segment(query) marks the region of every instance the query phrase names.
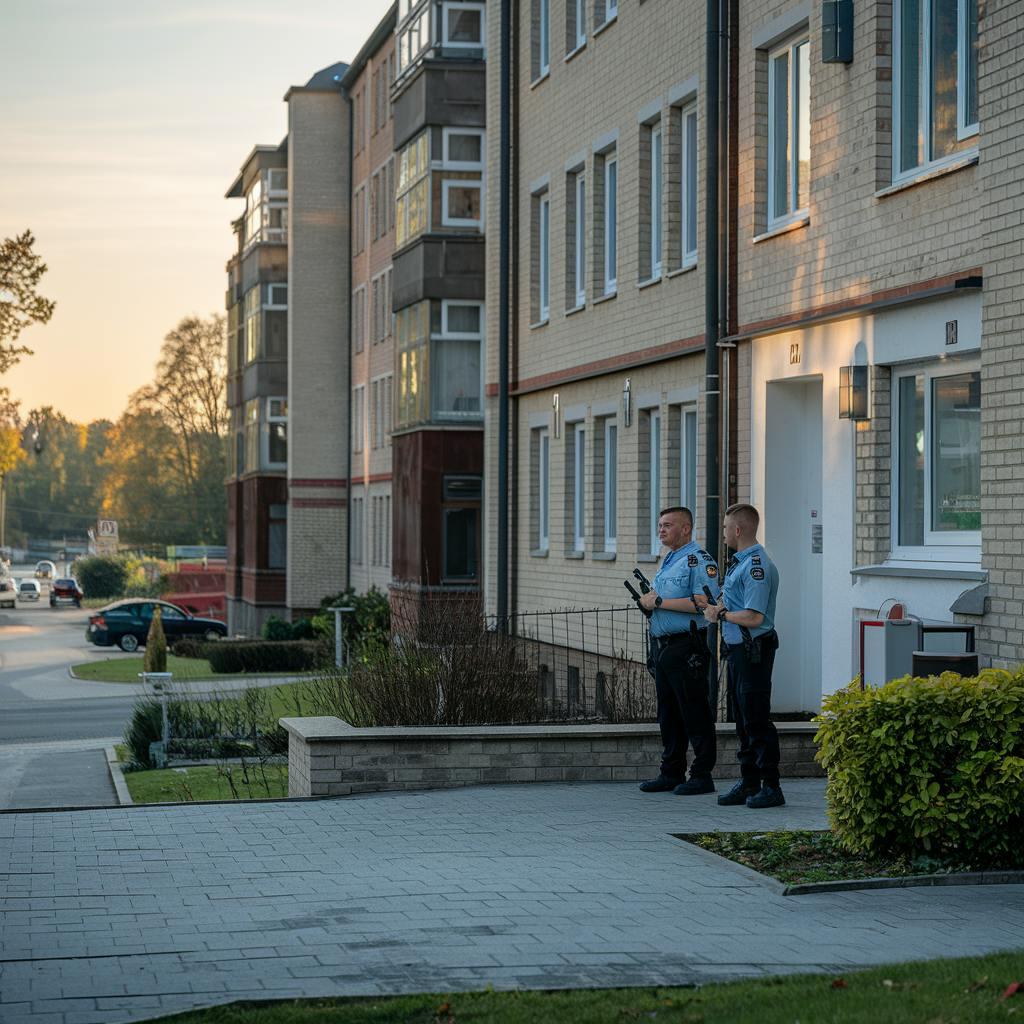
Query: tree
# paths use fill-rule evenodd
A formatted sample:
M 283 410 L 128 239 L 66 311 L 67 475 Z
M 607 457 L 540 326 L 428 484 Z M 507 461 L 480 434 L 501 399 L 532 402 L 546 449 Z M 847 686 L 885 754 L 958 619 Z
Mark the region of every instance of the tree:
M 40 280 L 48 268 L 33 250 L 36 238 L 27 230 L 14 238 L 6 238 L 0 245 L 0 374 L 16 365 L 22 355 L 31 354 L 31 350 L 16 343 L 22 331 L 33 323 L 46 323 L 51 319 L 55 306 L 54 302 L 39 295 L 36 289 Z

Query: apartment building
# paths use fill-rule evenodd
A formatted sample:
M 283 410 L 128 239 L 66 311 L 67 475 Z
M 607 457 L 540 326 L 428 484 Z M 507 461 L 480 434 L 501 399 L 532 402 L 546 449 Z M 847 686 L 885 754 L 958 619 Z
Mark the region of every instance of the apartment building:
M 860 622 L 876 620 L 895 599 L 921 620 L 974 623 L 982 657 L 1002 665 L 1024 659 L 1017 519 L 1021 406 L 1014 359 L 1019 353 L 1020 146 L 1012 47 L 1013 3 L 969 0 L 882 0 L 822 5 L 759 0 L 724 7 L 725 113 L 720 186 L 723 295 L 719 307 L 721 503 L 749 499 L 763 511 L 762 538 L 781 569 L 774 704 L 781 710 L 808 710 L 860 670 Z M 704 3 L 530 0 L 514 25 L 513 262 L 510 603 L 521 610 L 621 603 L 621 581 L 636 563 L 658 558 L 651 527 L 657 507 L 681 502 L 696 510 L 698 539 L 719 525 L 703 523 L 703 401 L 704 282 L 707 135 Z M 488 510 L 496 506 L 497 417 L 498 237 L 488 235 Z M 490 26 L 489 118 L 498 122 L 498 33 Z M 496 603 L 496 521 L 487 517 L 488 606 Z M 496 141 L 488 175 L 497 180 Z
M 288 134 L 280 146 L 256 146 L 226 196 L 245 200 L 245 210 L 234 224 L 237 249 L 228 264 L 228 402 L 231 412 L 231 456 L 227 486 L 228 508 L 227 608 L 230 632 L 254 634 L 270 614 L 297 618 L 316 609 L 324 596 L 343 590 L 347 577 L 346 533 L 349 419 L 349 368 L 337 341 L 347 335 L 349 295 L 338 283 L 347 280 L 349 265 L 349 105 L 340 83 L 348 65 L 336 64 L 315 74 L 306 85 L 288 90 Z
M 700 229 L 703 203 L 703 5 L 576 0 L 536 0 L 518 6 L 516 42 L 512 281 L 512 513 L 513 607 L 523 611 L 621 606 L 626 598 L 621 581 L 638 564 L 653 576 L 660 553 L 656 524 L 660 507 L 679 503 L 696 510 L 696 537 L 704 539 L 703 502 L 704 267 Z M 487 410 L 488 608 L 495 608 L 497 475 L 498 238 L 493 230 L 488 233 L 488 397 Z M 488 68 L 488 122 L 499 123 L 498 61 Z M 497 142 L 490 152 L 488 177 L 496 183 L 499 175 Z M 498 189 L 490 190 L 489 223 L 498 224 Z M 490 47 L 498 53 L 498 27 L 491 22 Z
M 395 30 L 397 5 L 393 4 L 346 71 L 341 84 L 351 98 L 353 123 L 351 213 L 352 232 L 350 341 L 352 441 L 351 445 L 349 554 L 351 585 L 360 593 L 374 587 L 387 594 L 391 576 L 392 524 L 392 441 L 395 359 L 392 305 L 395 228 L 395 163 L 391 90 L 396 74 Z
M 486 3 L 461 0 L 399 0 L 395 32 L 395 77 L 392 94 L 395 200 L 391 290 L 395 338 L 394 404 L 391 446 L 393 535 L 390 594 L 392 605 L 406 622 L 417 620 L 425 601 L 433 594 L 463 595 L 474 601 L 480 590 L 483 427 L 484 233 L 486 137 L 485 101 Z

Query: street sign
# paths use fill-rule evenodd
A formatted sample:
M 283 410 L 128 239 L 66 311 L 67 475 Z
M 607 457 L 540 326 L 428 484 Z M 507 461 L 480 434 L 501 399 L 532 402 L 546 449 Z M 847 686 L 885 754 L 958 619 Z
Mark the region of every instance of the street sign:
M 98 522 L 97 536 L 103 537 L 118 538 L 118 524 L 116 520 L 100 519 Z

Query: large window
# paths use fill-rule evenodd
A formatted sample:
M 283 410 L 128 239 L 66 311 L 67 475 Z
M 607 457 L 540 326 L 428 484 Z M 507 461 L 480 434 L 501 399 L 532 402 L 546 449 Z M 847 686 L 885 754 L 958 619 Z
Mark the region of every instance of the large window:
M 258 358 L 261 354 L 261 314 L 260 285 L 255 285 L 245 293 L 243 303 L 245 326 L 245 362 L 250 363 Z
M 550 69 L 550 0 L 532 0 L 532 78 L 535 80 L 549 73 Z
M 639 208 L 640 217 L 639 274 L 641 282 L 658 278 L 662 275 L 663 202 L 663 138 L 661 122 L 641 126 L 640 167 L 641 194 Z
M 898 179 L 932 163 L 941 161 L 977 145 L 978 119 L 978 0 L 894 0 L 894 93 L 893 114 L 894 136 L 894 178 Z
M 810 143 L 810 113 L 809 100 L 810 78 L 809 62 L 810 50 L 808 38 L 802 36 L 769 53 L 768 133 L 768 227 L 805 215 L 808 206 Z
M 287 168 L 265 169 L 252 183 L 245 196 L 246 208 L 244 218 L 244 248 L 260 242 L 273 242 L 282 243 L 287 241 Z
M 430 182 L 429 169 L 429 134 L 424 130 L 399 153 L 398 176 L 396 187 L 396 231 L 395 244 L 398 249 L 429 229 Z
M 566 54 L 571 53 L 583 46 L 586 42 L 585 25 L 585 0 L 566 0 L 565 10 L 566 14 Z
M 432 420 L 479 419 L 481 415 L 482 379 L 481 355 L 483 316 L 483 304 L 444 300 L 440 307 L 440 331 L 432 331 L 431 341 L 432 357 Z
M 547 551 L 550 545 L 550 434 L 547 428 L 536 430 L 536 459 L 537 475 L 536 479 L 537 507 L 537 549 Z
M 697 236 L 697 103 L 692 103 L 682 109 L 680 118 L 680 266 L 690 266 L 697 262 Z
M 485 8 L 483 3 L 445 2 L 442 11 L 442 45 L 446 48 L 482 50 L 485 44 Z
M 442 545 L 443 577 L 446 581 L 469 582 L 478 578 L 480 531 L 479 527 L 482 481 L 479 476 L 444 476 L 442 509 L 443 523 Z
M 354 496 L 351 501 L 350 544 L 350 557 L 353 565 L 363 565 L 365 557 L 365 527 L 364 504 L 365 498 L 361 496 Z
M 271 569 L 285 569 L 287 565 L 287 503 L 275 504 L 269 504 L 268 515 L 267 546 L 267 567 Z
M 430 16 L 432 3 L 426 2 L 408 2 L 404 1 L 399 12 L 399 24 L 397 30 L 396 48 L 398 55 L 398 75 L 400 76 L 418 60 L 422 53 L 429 48 L 431 36 Z
M 397 424 L 400 429 L 429 420 L 428 354 L 429 350 L 430 306 L 427 300 L 404 308 L 396 313 L 396 352 L 398 381 Z
M 357 453 L 364 451 L 365 439 L 366 405 L 365 398 L 365 385 L 359 385 L 353 388 L 352 399 L 352 450 Z
M 649 552 L 654 555 L 659 554 L 661 546 L 657 527 L 660 509 L 661 483 L 660 461 L 661 449 L 661 418 L 659 410 L 651 410 L 647 418 L 647 517 L 647 531 L 649 542 Z
M 550 314 L 550 197 L 546 191 L 532 195 L 531 282 L 531 321 L 536 324 L 546 322 Z
M 571 470 L 571 486 L 570 490 L 573 551 L 582 552 L 585 548 L 585 447 L 586 435 L 585 424 L 581 422 L 573 425 L 572 433 Z
M 580 172 L 569 174 L 567 185 L 567 199 L 571 215 L 567 220 L 567 234 L 568 256 L 571 268 L 566 298 L 566 309 L 572 309 L 584 306 L 586 301 L 586 186 L 584 174 Z
M 267 443 L 266 462 L 268 466 L 284 467 L 287 463 L 288 406 L 286 397 L 267 398 Z
M 617 495 L 618 491 L 617 470 L 617 425 L 611 417 L 605 421 L 604 438 L 603 481 L 603 524 L 604 548 L 606 552 L 615 552 L 617 543 Z
M 896 376 L 894 402 L 896 454 L 895 467 L 897 503 L 894 512 L 897 546 L 903 548 L 930 545 L 980 544 L 980 448 L 981 426 L 980 401 L 980 370 L 946 373 L 935 367 Z
M 603 282 L 605 295 L 615 294 L 617 287 L 617 210 L 618 200 L 617 179 L 618 164 L 615 153 L 605 156 L 604 165 L 603 198 L 604 202 L 603 219 Z

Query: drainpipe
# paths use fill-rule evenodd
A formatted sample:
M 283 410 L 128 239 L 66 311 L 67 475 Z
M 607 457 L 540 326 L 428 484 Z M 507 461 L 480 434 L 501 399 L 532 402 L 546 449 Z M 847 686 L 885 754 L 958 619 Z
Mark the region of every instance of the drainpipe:
M 706 549 L 717 561 L 720 535 L 719 432 L 720 387 L 718 342 L 720 335 L 720 262 L 719 245 L 720 219 L 719 194 L 720 168 L 719 162 L 721 82 L 720 38 L 721 24 L 719 0 L 706 0 L 706 36 L 705 221 L 705 459 L 706 466 L 705 501 Z
M 352 452 L 353 428 L 352 391 L 353 361 L 351 327 L 352 318 L 350 309 L 348 332 L 348 378 L 346 386 L 346 400 L 349 405 L 349 434 L 347 446 L 346 495 L 345 560 L 345 591 L 349 590 L 351 586 L 352 472 L 353 461 Z M 346 265 L 346 289 L 345 294 L 351 303 L 352 286 L 353 220 L 351 213 L 351 202 L 354 135 L 352 98 L 346 89 L 341 89 L 347 105 L 349 116 L 349 139 L 348 162 L 349 174 L 347 199 L 349 208 L 349 250 Z
M 511 156 L 510 133 L 511 79 L 511 0 L 501 0 L 500 15 L 500 129 L 499 222 L 499 327 L 498 352 L 499 362 L 498 399 L 497 534 L 496 610 L 499 630 L 506 632 L 508 627 L 508 584 L 509 462 L 508 457 L 509 421 L 510 224 L 510 200 Z
M 510 371 L 519 381 L 519 277 L 520 221 L 518 210 L 511 197 L 519 195 L 520 166 L 519 153 L 519 61 L 512 61 L 510 88 L 510 141 L 511 151 L 510 164 L 511 188 L 507 191 L 510 207 L 510 307 L 517 314 L 510 317 Z M 511 633 L 516 633 L 516 616 L 518 609 L 519 553 L 519 528 L 521 520 L 519 509 L 520 480 L 518 450 L 520 415 L 518 397 L 511 401 L 509 458 L 510 462 L 510 485 L 509 502 L 511 513 L 509 536 L 509 613 L 512 619 Z M 519 24 L 519 4 L 514 2 L 512 10 L 509 53 L 518 53 L 520 41 Z M 515 97 L 515 111 L 511 111 L 511 97 Z

